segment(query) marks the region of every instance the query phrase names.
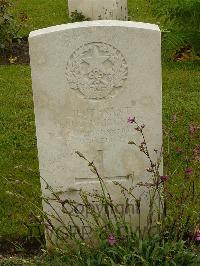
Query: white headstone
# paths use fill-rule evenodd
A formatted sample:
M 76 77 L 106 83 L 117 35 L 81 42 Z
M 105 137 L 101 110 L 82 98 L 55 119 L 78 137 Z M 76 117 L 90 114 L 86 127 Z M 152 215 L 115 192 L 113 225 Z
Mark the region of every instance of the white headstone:
M 124 20 L 124 21 L 128 20 L 127 0 L 75 0 L 68 0 L 68 4 L 69 14 L 70 14 L 75 11 L 81 12 L 84 16 L 91 19 L 92 20 Z
M 41 176 L 63 200 L 67 197 L 78 201 L 80 188 L 89 191 L 100 188 L 98 179 L 89 169 L 86 162 L 77 156 L 74 151 L 79 151 L 96 164 L 110 191 L 114 201 L 124 209 L 124 200 L 117 187 L 112 181 L 117 181 L 128 187 L 140 182 L 148 182 L 150 174 L 146 170 L 149 166 L 149 162 L 141 152 L 133 145 L 128 145 L 128 140 L 133 140 L 138 143 L 142 141 L 140 135 L 127 122 L 127 118 L 132 115 L 146 125 L 144 130 L 151 155 L 154 149 L 160 149 L 162 141 L 161 74 L 160 30 L 156 25 L 140 23 L 113 21 L 93 21 L 56 26 L 32 32 L 29 37 L 34 103 L 40 171 Z M 41 180 L 43 196 L 51 198 L 51 194 L 43 180 Z M 148 204 L 145 203 L 142 210 L 142 222 L 145 227 Z M 65 217 L 57 203 L 52 203 L 61 217 Z M 48 205 L 44 204 L 44 211 L 49 213 L 54 212 Z M 136 227 L 139 219 L 133 219 Z M 138 196 L 142 189 L 138 188 Z M 132 211 L 135 218 L 136 212 Z

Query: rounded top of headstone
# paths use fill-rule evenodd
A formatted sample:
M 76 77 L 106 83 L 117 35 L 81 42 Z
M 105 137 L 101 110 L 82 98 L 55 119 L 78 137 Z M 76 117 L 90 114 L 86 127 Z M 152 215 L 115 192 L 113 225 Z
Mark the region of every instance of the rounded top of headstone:
M 109 20 L 98 20 L 96 21 L 88 21 L 71 23 L 54 26 L 49 27 L 33 31 L 29 34 L 29 38 L 31 38 L 46 34 L 50 34 L 51 33 L 73 29 L 81 28 L 96 27 L 120 27 L 131 28 L 147 30 L 156 31 L 160 31 L 158 25 L 148 23 L 138 22 L 127 21 Z

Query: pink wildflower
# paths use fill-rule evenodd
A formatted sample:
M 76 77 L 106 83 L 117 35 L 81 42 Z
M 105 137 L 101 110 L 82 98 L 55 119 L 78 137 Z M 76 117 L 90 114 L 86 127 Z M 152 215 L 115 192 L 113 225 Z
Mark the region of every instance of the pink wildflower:
M 117 241 L 116 237 L 113 235 L 111 233 L 108 237 L 108 241 L 111 246 L 115 245 Z
M 129 117 L 127 122 L 130 123 L 134 123 L 135 121 L 135 117 Z
M 189 126 L 189 133 L 192 134 L 196 133 L 196 132 L 199 128 L 195 125 L 191 124 Z
M 189 175 L 193 173 L 193 169 L 191 168 L 186 168 L 185 170 L 185 174 Z
M 200 241 L 200 231 L 199 229 L 196 233 L 196 241 Z
M 164 182 L 168 181 L 170 177 L 168 176 L 160 176 L 161 181 Z

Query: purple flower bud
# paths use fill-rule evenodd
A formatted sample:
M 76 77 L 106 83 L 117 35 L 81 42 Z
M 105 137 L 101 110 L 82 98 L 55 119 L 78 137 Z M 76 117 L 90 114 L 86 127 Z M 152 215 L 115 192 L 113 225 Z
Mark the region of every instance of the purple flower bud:
M 134 129 L 137 131 L 142 132 L 141 128 L 139 126 Z
M 129 117 L 127 122 L 130 123 L 134 123 L 135 121 L 135 117 Z
M 115 245 L 117 243 L 117 239 L 116 238 L 114 235 L 110 234 L 108 237 L 108 241 L 111 246 Z
M 170 177 L 168 176 L 160 176 L 161 181 L 164 182 L 168 181 Z

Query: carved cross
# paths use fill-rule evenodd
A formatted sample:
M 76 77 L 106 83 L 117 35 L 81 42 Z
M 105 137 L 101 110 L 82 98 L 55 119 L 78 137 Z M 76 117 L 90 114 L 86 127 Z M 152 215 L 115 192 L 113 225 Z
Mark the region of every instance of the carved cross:
M 96 167 L 99 169 L 97 169 L 104 181 L 112 181 L 110 182 L 117 181 L 128 181 L 129 179 L 133 174 L 129 174 L 126 176 L 119 176 L 109 177 L 105 177 L 104 173 L 103 156 L 103 150 L 97 150 L 97 161 L 93 163 L 98 163 L 99 167 Z M 99 183 L 99 179 L 97 178 L 75 178 L 76 185 L 77 184 Z

